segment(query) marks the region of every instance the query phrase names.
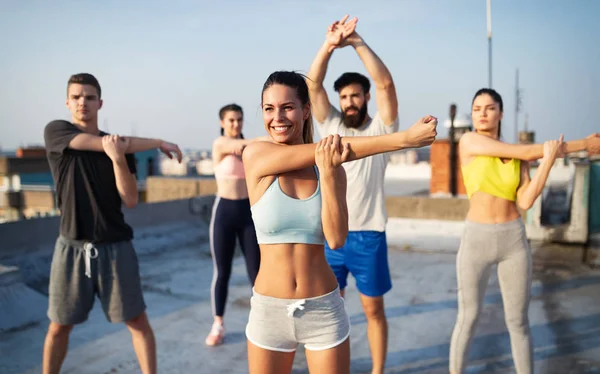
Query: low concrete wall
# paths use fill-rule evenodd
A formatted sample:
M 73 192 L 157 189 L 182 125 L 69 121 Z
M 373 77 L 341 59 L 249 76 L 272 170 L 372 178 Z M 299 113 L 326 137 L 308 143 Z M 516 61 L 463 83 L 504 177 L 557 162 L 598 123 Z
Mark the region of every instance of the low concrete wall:
M 590 192 L 590 164 L 587 162 L 574 162 L 572 166 L 574 169 L 574 177 L 572 191 L 570 218 L 569 223 L 565 224 L 547 226 L 541 225 L 542 209 L 542 195 L 536 199 L 533 206 L 528 212 L 526 218 L 527 233 L 529 238 L 535 240 L 560 242 L 577 243 L 583 244 L 587 242 L 589 235 L 589 218 L 590 206 L 589 202 Z M 532 167 L 532 176 L 535 172 L 535 168 Z
M 207 222 L 210 218 L 210 213 L 216 187 L 215 179 L 189 178 L 149 177 L 147 181 L 147 203 L 125 211 L 126 220 L 135 228 L 152 225 L 158 222 L 169 222 L 198 219 L 198 215 L 202 215 L 202 219 Z M 433 198 L 426 196 L 387 196 L 386 205 L 389 217 L 438 220 L 461 221 L 465 219 L 469 206 L 468 200 L 464 198 Z M 0 263 L 4 257 L 36 250 L 55 241 L 59 228 L 59 217 L 49 217 L 23 221 L 0 224 Z M 556 228 L 551 236 L 544 228 L 539 226 L 539 219 L 531 219 L 539 216 L 540 198 L 528 215 L 528 231 L 533 238 L 556 238 Z M 577 233 L 566 230 L 562 235 L 576 242 L 582 237 L 581 225 L 577 224 L 578 228 Z M 575 209 L 582 207 L 577 201 L 586 200 L 584 196 L 587 191 L 576 189 L 573 196 Z M 589 169 L 578 171 L 577 178 L 582 179 L 578 185 L 583 185 L 589 176 Z M 573 212 L 573 224 L 579 223 L 579 217 L 583 217 L 578 210 Z
M 211 180 L 193 180 L 189 181 L 173 178 L 149 178 L 159 181 L 162 191 L 171 191 L 167 194 L 154 193 L 154 197 L 166 199 L 168 195 L 191 195 L 175 200 L 139 204 L 136 208 L 124 210 L 125 219 L 134 229 L 169 222 L 202 220 L 207 223 L 210 219 L 211 209 L 214 199 L 214 195 L 199 196 L 192 194 L 189 188 L 190 183 L 201 191 L 209 192 L 212 186 Z M 51 248 L 59 232 L 60 217 L 56 216 L 11 222 L 0 224 L 0 262 L 9 257 Z M 387 197 L 386 202 L 389 216 L 393 217 L 460 221 L 465 219 L 468 208 L 468 201 L 464 199 L 417 197 Z M 153 188 L 149 187 L 148 192 L 152 194 Z
M 190 199 L 179 199 L 170 201 L 140 204 L 136 208 L 125 210 L 125 219 L 131 226 L 135 228 L 151 226 L 157 223 L 161 223 L 181 221 L 194 221 L 198 220 L 198 211 L 194 211 L 190 209 L 191 205 Z M 193 200 L 196 204 L 196 209 L 200 206 L 204 208 L 200 210 L 202 213 L 207 212 L 210 214 L 212 205 L 215 199 L 215 195 L 209 195 L 205 196 L 196 196 Z
M 406 197 L 386 197 L 386 206 L 389 217 L 442 220 L 459 221 L 464 220 L 467 214 L 469 206 L 469 200 L 461 198 L 441 198 L 419 197 L 408 196 Z
M 47 217 L 35 219 L 9 222 L 0 225 L 0 260 L 1 263 L 7 257 L 26 255 L 29 252 L 36 251 L 54 243 L 59 232 L 59 217 Z
M 5 258 L 24 254 L 53 246 L 59 232 L 60 216 L 41 218 L 9 222 L 0 225 L 0 263 Z M 170 222 L 207 220 L 206 214 L 210 215 L 211 209 L 214 200 L 214 196 L 208 196 L 196 197 L 192 200 L 188 199 L 182 199 L 165 202 L 140 204 L 132 209 L 124 209 L 125 221 L 135 229 Z
M 596 233 L 600 234 L 600 156 L 598 156 L 598 159 L 594 160 L 590 166 L 590 197 L 589 202 L 590 206 L 589 213 L 589 227 L 590 233 L 596 234 Z
M 146 201 L 150 203 L 164 201 L 168 201 L 178 199 L 183 199 L 197 196 L 214 195 L 217 191 L 216 181 L 213 179 L 189 178 L 150 177 L 146 180 Z
M 448 220 L 459 221 L 464 219 L 468 210 L 468 200 L 460 198 L 456 199 L 450 198 L 437 198 L 406 196 L 388 196 L 386 199 L 386 206 L 390 217 L 429 219 Z M 176 199 L 183 199 L 198 196 L 212 195 L 216 193 L 216 183 L 214 179 L 155 177 L 149 177 L 147 183 L 147 202 L 166 201 Z

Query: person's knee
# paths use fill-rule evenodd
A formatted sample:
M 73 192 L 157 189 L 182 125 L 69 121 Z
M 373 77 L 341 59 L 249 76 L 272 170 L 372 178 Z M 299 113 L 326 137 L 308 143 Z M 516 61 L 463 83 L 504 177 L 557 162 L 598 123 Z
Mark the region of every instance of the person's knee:
M 366 301 L 363 302 L 363 307 L 365 315 L 367 320 L 376 321 L 385 321 L 385 312 L 383 300 L 383 297 L 379 297 L 375 298 L 370 298 Z
M 219 266 L 217 269 L 217 277 L 216 281 L 219 283 L 226 283 L 229 281 L 231 274 L 231 268 L 223 266 Z
M 474 326 L 477 322 L 479 318 L 480 312 L 480 308 L 476 306 L 472 307 L 467 307 L 459 309 L 458 314 L 458 319 L 464 324 L 467 326 Z
M 510 331 L 515 332 L 519 332 L 523 333 L 527 331 L 529 326 L 527 315 L 516 314 L 514 315 L 507 315 L 505 319 L 507 327 Z
M 219 272 L 217 279 L 218 282 L 228 282 L 230 278 L 231 272 L 221 271 L 223 272 Z
M 146 313 L 145 312 L 125 322 L 126 325 L 132 333 L 136 332 L 137 333 L 143 333 L 145 334 L 152 333 L 152 329 L 149 323 Z
M 48 336 L 52 337 L 53 338 L 59 338 L 68 337 L 73 328 L 73 325 L 64 325 L 53 322 L 50 322 L 48 329 Z

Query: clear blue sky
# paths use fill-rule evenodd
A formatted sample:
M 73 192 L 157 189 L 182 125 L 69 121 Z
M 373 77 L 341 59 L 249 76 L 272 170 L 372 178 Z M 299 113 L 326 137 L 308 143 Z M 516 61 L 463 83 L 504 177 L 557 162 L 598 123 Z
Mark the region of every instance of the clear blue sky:
M 459 113 L 469 113 L 473 93 L 488 83 L 488 56 L 485 0 L 415 0 L 363 1 L 280 0 L 203 2 L 188 0 L 22 1 L 0 0 L 0 145 L 6 150 L 22 145 L 43 144 L 42 127 L 51 120 L 70 117 L 64 104 L 67 78 L 73 73 L 88 72 L 99 78 L 103 91 L 104 106 L 100 113 L 99 127 L 114 133 L 163 138 L 176 142 L 186 148 L 208 148 L 219 131 L 217 110 L 224 104 L 235 102 L 243 106 L 246 120 L 244 131 L 246 137 L 261 136 L 264 132 L 259 105 L 262 83 L 272 71 L 281 69 L 307 71 L 330 23 L 347 13 L 359 18 L 357 30 L 382 59 L 392 73 L 398 91 L 401 129 L 405 129 L 422 115 L 431 114 L 445 120 L 450 102 L 457 102 Z M 515 71 L 520 69 L 520 85 L 523 90 L 523 109 L 519 121 L 522 126 L 526 112 L 539 141 L 556 138 L 564 131 L 566 139 L 580 138 L 600 129 L 596 113 L 600 107 L 600 32 L 597 24 L 600 13 L 600 0 L 492 0 L 493 62 L 493 87 L 503 95 L 505 106 L 504 134 L 507 141 L 514 141 Z M 344 71 L 366 72 L 353 49 L 345 48 L 334 53 L 325 82 L 331 101 L 338 106 L 332 82 Z

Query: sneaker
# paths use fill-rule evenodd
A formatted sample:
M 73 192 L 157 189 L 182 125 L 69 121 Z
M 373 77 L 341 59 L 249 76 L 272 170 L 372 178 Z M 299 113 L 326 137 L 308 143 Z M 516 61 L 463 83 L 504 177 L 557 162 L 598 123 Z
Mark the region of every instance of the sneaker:
M 213 323 L 213 324 L 210 332 L 206 338 L 205 343 L 209 346 L 213 346 L 220 345 L 223 341 L 225 333 L 225 329 L 224 329 L 223 325 L 216 322 Z

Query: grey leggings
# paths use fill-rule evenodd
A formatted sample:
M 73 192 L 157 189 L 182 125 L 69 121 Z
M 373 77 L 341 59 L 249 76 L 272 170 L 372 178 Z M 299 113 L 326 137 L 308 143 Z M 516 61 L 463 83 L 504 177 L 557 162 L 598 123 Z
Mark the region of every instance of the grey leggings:
M 509 333 L 513 358 L 517 374 L 531 374 L 533 370 L 532 347 L 528 317 L 532 273 L 531 252 L 526 236 L 524 224 L 521 219 L 499 224 L 485 224 L 466 221 L 465 228 L 457 256 L 458 314 L 450 345 L 450 372 L 462 373 L 466 365 L 471 344 L 482 307 L 485 293 L 493 265 L 497 264 L 498 277 L 503 301 L 506 323 Z

